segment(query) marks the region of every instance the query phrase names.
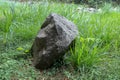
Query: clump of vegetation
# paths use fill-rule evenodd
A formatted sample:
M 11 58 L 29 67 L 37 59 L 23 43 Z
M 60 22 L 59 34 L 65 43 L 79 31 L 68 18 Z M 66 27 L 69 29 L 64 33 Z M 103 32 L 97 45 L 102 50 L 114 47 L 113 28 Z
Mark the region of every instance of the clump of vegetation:
M 93 38 L 86 38 L 80 37 L 82 38 L 78 38 L 76 41 L 76 42 L 75 46 L 76 44 L 75 50 L 72 50 L 71 48 L 71 54 L 68 59 L 71 64 L 76 68 L 83 67 L 83 66 L 87 68 L 91 67 L 95 64 L 93 63 L 98 63 L 99 59 L 99 55 L 100 57 L 99 52 L 100 52 L 99 49 L 100 51 L 99 46 L 101 40 Z
M 55 79 L 55 80 L 59 78 L 61 79 L 88 80 L 93 80 L 91 79 L 100 80 L 114 80 L 112 79 L 119 80 L 120 78 L 120 66 L 120 59 L 119 61 L 120 56 L 119 51 L 120 53 L 120 35 L 119 37 L 120 31 L 120 9 L 119 7 L 113 8 L 111 4 L 106 4 L 102 7 L 100 12 L 88 13 L 90 12 L 80 12 L 76 9 L 79 7 L 84 7 L 84 6 L 72 4 L 58 3 L 41 2 L 32 4 L 23 3 L 15 2 L 17 3 L 11 2 L 0 1 L 0 54 L 0 79 L 3 80 L 7 80 L 18 79 L 25 80 L 30 79 L 28 80 L 51 79 Z M 48 70 L 42 71 L 35 70 L 31 63 L 32 58 L 28 53 L 32 43 L 41 25 L 47 16 L 53 12 L 54 12 L 66 17 L 67 18 L 75 23 L 78 27 L 79 31 L 79 35 L 76 41 L 76 43 L 75 50 L 70 50 L 70 54 L 66 55 L 65 64 L 68 64 L 66 69 L 66 66 L 62 66 L 59 70 L 59 68 L 54 68 L 54 67 Z M 74 69 L 78 69 L 78 71 L 76 70 Z

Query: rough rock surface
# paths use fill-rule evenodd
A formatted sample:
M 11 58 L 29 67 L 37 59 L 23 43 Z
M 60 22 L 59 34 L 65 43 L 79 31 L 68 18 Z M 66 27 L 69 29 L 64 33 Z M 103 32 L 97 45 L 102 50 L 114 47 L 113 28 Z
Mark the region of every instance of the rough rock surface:
M 78 33 L 78 30 L 76 26 L 70 21 L 66 19 L 66 18 L 59 15 L 55 13 L 53 13 L 49 15 L 46 19 L 46 20 L 41 27 L 41 29 L 38 33 L 37 37 L 36 37 L 31 49 L 31 52 L 33 56 L 34 62 L 33 62 L 36 68 L 40 69 L 44 69 L 49 68 L 53 63 L 54 65 L 54 62 L 64 56 L 65 52 L 68 51 L 68 50 L 73 43 L 73 42 L 75 39 Z

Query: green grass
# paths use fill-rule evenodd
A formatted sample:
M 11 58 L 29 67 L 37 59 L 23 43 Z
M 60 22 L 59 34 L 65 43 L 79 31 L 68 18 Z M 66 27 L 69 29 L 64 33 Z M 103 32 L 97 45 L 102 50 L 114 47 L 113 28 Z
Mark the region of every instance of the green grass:
M 30 5 L 30 4 L 14 2 L 9 3 L 9 2 L 0 1 L 0 54 L 0 80 L 40 80 L 44 79 L 59 80 L 67 79 L 74 80 L 119 80 L 120 78 L 120 34 L 120 10 L 119 6 L 117 11 L 114 11 L 110 8 L 114 8 L 109 4 L 105 4 L 102 8 L 101 6 L 102 12 L 98 12 L 92 13 L 85 12 L 79 13 L 80 12 L 76 9 L 82 5 L 67 4 L 61 3 L 56 3 L 42 2 Z M 78 27 L 79 31 L 79 35 L 76 41 L 75 51 L 70 50 L 71 54 L 66 54 L 64 62 L 65 65 L 58 67 L 55 66 L 47 70 L 41 71 L 35 69 L 32 65 L 32 58 L 29 54 L 28 51 L 31 47 L 33 41 L 43 22 L 48 15 L 53 12 L 57 13 L 63 16 L 64 16 L 75 23 Z

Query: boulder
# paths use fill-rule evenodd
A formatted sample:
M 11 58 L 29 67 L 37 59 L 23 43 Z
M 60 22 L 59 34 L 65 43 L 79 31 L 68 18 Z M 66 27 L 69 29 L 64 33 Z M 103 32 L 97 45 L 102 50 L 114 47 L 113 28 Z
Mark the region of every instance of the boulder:
M 66 19 L 66 18 L 59 15 L 55 13 L 50 14 L 48 17 L 47 17 L 45 21 L 42 25 L 40 30 L 37 35 L 32 46 L 31 51 L 31 52 L 33 56 L 33 60 L 34 66 L 38 69 L 44 69 L 48 68 L 55 63 L 55 61 L 59 59 L 64 56 L 64 55 L 69 49 L 72 44 L 73 46 L 73 43 L 78 33 L 78 30 L 75 24 L 74 24 L 70 21 Z

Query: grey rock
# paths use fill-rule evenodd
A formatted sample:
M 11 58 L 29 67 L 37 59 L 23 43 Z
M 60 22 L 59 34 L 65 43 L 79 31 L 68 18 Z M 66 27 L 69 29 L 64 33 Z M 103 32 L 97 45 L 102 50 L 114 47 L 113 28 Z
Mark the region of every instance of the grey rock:
M 70 21 L 66 19 L 66 18 L 59 15 L 55 13 L 50 14 L 48 17 L 47 17 L 45 21 L 41 27 L 40 31 L 38 33 L 37 37 L 36 37 L 31 49 L 31 52 L 33 56 L 34 61 L 33 59 L 33 62 L 35 67 L 39 69 L 44 69 L 49 68 L 52 64 L 53 66 L 54 62 L 64 56 L 64 55 L 69 49 L 72 44 L 73 46 L 73 43 L 75 39 L 78 34 L 78 30 L 76 26 L 77 25 L 75 25 Z

